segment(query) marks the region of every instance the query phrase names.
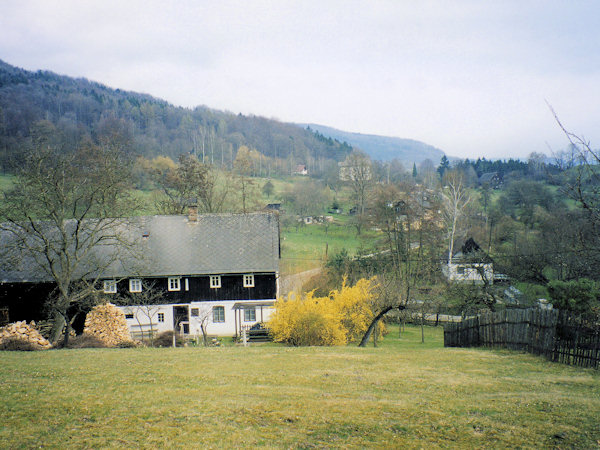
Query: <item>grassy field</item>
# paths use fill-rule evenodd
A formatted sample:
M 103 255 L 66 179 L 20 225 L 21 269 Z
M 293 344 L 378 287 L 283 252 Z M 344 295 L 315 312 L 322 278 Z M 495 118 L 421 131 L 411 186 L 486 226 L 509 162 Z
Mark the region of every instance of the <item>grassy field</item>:
M 347 224 L 347 217 L 341 216 L 335 216 L 335 222 L 326 227 L 320 224 L 313 224 L 300 227 L 296 231 L 295 227 L 287 227 L 282 229 L 282 259 L 280 263 L 280 269 L 283 274 L 294 273 L 315 268 L 323 264 L 326 258 L 326 251 L 328 256 L 332 256 L 344 249 L 351 255 L 355 255 L 359 249 L 363 248 L 367 249 L 371 248 L 376 237 L 376 233 L 369 231 L 364 232 L 358 237 L 354 228 Z
M 399 340 L 397 328 L 390 333 L 379 348 L 290 348 L 272 344 L 243 347 L 159 349 L 113 349 L 61 350 L 32 353 L 7 352 L 0 355 L 0 448 L 166 447 L 221 448 L 265 446 L 274 448 L 305 447 L 495 447 L 561 447 L 596 448 L 600 439 L 600 373 L 556 364 L 530 355 L 505 351 L 441 348 L 442 329 L 427 329 L 426 344 L 420 344 L 420 329 L 408 327 Z

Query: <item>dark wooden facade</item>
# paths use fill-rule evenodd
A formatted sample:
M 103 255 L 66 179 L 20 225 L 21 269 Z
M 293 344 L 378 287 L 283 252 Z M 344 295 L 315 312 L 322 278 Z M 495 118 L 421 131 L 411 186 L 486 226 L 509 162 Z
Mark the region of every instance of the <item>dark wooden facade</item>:
M 168 291 L 168 277 L 154 278 L 141 278 L 144 288 L 150 286 L 161 293 L 160 304 L 176 304 L 203 301 L 236 300 L 264 300 L 275 299 L 277 294 L 277 282 L 275 273 L 254 274 L 254 287 L 243 287 L 243 274 L 231 274 L 221 275 L 221 288 L 210 288 L 210 279 L 209 275 L 180 276 L 180 291 Z M 0 307 L 8 308 L 8 320 L 12 322 L 24 320 L 29 321 L 33 320 L 37 321 L 49 318 L 49 312 L 45 307 L 45 303 L 54 290 L 54 283 L 0 283 Z M 129 292 L 129 278 L 117 281 L 117 294 L 104 294 L 110 299 L 111 295 L 122 300 L 131 298 L 131 304 L 135 304 L 135 296 Z M 101 293 L 103 288 L 102 284 L 98 287 Z
M 47 300 L 54 290 L 54 284 L 50 283 L 33 283 L 25 282 L 23 283 L 0 283 L 0 307 L 4 307 L 8 308 L 8 321 L 12 322 L 25 320 L 29 321 L 33 320 L 36 321 L 48 319 L 48 312 L 45 307 Z
M 187 303 L 195 301 L 240 300 L 263 300 L 276 298 L 276 276 L 273 272 L 269 274 L 254 274 L 254 287 L 243 287 L 243 274 L 233 274 L 221 275 L 221 288 L 210 288 L 210 279 L 209 275 L 193 276 L 180 276 L 180 291 L 168 291 L 168 277 L 156 278 L 142 278 L 144 286 L 150 286 L 155 290 L 159 290 L 162 294 L 162 304 L 179 303 Z M 117 282 L 117 294 L 123 297 L 129 297 L 129 278 Z M 186 291 L 186 278 L 188 289 Z

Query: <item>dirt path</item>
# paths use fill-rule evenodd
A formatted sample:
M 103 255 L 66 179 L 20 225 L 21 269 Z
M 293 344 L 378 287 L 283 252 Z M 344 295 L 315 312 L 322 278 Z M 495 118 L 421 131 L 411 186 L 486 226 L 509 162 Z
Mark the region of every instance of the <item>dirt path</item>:
M 300 291 L 302 285 L 312 277 L 318 274 L 323 268 L 317 268 L 291 275 L 284 276 L 280 280 L 280 296 L 286 296 L 291 291 Z

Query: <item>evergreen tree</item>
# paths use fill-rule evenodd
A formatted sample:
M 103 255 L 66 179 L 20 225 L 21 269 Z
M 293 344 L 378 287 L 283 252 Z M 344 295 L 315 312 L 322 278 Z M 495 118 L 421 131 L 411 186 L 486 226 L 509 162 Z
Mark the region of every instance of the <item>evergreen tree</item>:
M 445 171 L 449 169 L 450 167 L 449 161 L 447 157 L 444 154 L 439 165 L 437 169 L 438 174 L 439 172 L 440 178 L 443 178 Z

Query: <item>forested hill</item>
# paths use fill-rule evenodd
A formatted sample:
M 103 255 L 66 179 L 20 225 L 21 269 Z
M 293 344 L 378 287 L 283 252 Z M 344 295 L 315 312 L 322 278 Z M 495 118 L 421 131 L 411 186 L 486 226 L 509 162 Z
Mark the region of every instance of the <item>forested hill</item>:
M 409 168 L 415 163 L 419 163 L 427 159 L 437 164 L 445 153 L 441 150 L 419 141 L 401 138 L 355 133 L 338 130 L 330 127 L 314 124 L 304 124 L 303 127 L 315 131 L 325 136 L 342 142 L 346 142 L 352 146 L 359 148 L 369 155 L 373 160 L 389 161 L 393 159 L 398 159 Z
M 5 171 L 7 162 L 14 159 L 28 143 L 32 124 L 41 120 L 49 120 L 64 133 L 67 142 L 77 142 L 85 135 L 93 136 L 107 127 L 116 126 L 127 131 L 132 139 L 134 153 L 148 157 L 164 155 L 176 158 L 183 153 L 194 152 L 206 162 L 230 168 L 238 150 L 243 144 L 267 157 L 275 170 L 285 173 L 297 164 L 306 164 L 311 171 L 316 172 L 344 158 L 352 149 L 349 145 L 296 126 L 260 117 L 237 115 L 200 106 L 193 109 L 177 107 L 149 95 L 109 88 L 101 84 L 84 79 L 59 75 L 46 71 L 28 72 L 0 61 L 0 163 Z

